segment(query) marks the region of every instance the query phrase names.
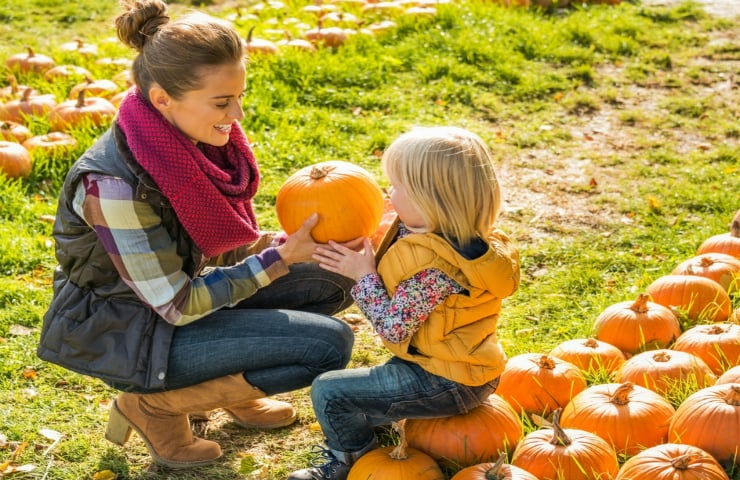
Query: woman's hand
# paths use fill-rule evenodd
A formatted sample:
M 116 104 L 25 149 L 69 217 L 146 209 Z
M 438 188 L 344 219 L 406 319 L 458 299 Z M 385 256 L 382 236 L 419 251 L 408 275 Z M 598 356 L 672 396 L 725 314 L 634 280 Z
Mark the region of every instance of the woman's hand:
M 311 231 L 315 227 L 319 220 L 319 215 L 316 212 L 306 219 L 300 228 L 294 233 L 288 236 L 283 244 L 276 248 L 284 262 L 288 265 L 295 263 L 308 262 L 317 262 L 313 258 L 314 253 L 319 244 L 314 241 L 311 235 Z
M 356 241 L 340 244 L 330 240 L 328 246 L 319 246 L 313 256 L 314 259 L 319 262 L 320 267 L 325 269 L 342 275 L 357 281 L 365 275 L 376 272 L 375 262 L 375 258 L 371 243 L 368 238 L 363 238 L 362 246 L 365 247 L 359 251 L 352 248 Z

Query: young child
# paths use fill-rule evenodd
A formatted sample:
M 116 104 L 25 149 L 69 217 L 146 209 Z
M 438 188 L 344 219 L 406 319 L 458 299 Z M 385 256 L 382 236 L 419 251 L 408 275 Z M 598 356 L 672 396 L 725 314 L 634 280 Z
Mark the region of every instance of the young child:
M 391 183 L 390 199 L 400 219 L 398 236 L 377 264 L 369 239 L 359 252 L 331 242 L 314 255 L 322 268 L 357 280 L 351 292 L 355 301 L 393 355 L 387 363 L 374 367 L 329 371 L 318 376 L 312 384 L 311 396 L 316 416 L 325 436 L 324 463 L 291 473 L 289 480 L 345 480 L 353 462 L 376 446 L 374 427 L 407 418 L 430 418 L 463 414 L 480 405 L 494 392 L 507 359 L 495 332 L 502 299 L 512 294 L 519 285 L 519 254 L 507 236 L 493 226 L 501 207 L 501 193 L 490 152 L 479 136 L 457 127 L 414 128 L 393 142 L 383 156 L 383 168 Z

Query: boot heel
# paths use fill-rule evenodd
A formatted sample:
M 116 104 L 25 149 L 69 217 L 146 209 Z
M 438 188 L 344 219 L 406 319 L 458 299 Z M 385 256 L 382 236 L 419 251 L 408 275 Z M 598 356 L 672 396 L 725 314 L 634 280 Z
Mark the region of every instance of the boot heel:
M 105 434 L 106 439 L 114 443 L 122 446 L 127 442 L 130 437 L 132 429 L 129 422 L 118 409 L 114 401 L 109 413 L 109 418 Z

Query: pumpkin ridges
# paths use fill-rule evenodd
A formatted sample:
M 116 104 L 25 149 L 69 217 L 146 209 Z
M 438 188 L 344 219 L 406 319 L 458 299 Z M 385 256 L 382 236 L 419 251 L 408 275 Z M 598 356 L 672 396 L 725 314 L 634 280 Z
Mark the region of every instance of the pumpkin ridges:
M 725 289 L 715 281 L 704 277 L 693 275 L 671 275 L 660 276 L 646 288 L 646 292 L 651 296 L 652 301 L 669 308 L 675 307 L 681 310 L 691 320 L 707 319 L 713 321 L 724 321 L 728 319 L 732 309 L 732 303 Z
M 735 214 L 730 224 L 729 232 L 712 236 L 706 239 L 697 250 L 697 254 L 713 252 L 728 254 L 740 259 L 740 209 Z
M 629 381 L 663 395 L 667 393 L 679 382 L 694 380 L 699 388 L 714 384 L 716 377 L 711 370 L 702 359 L 693 354 L 677 350 L 662 349 L 654 351 L 643 352 L 627 360 L 616 372 L 615 380 L 620 383 Z
M 687 330 L 678 337 L 670 349 L 691 353 L 702 359 L 712 369 L 713 373 L 720 375 L 727 369 L 736 365 L 740 365 L 740 325 L 732 323 L 720 323 L 722 324 L 698 325 Z
M 615 480 L 730 480 L 721 466 L 711 455 L 697 447 L 674 443 L 666 443 L 646 449 L 627 460 L 621 468 Z M 684 462 L 688 463 L 686 470 L 681 470 Z

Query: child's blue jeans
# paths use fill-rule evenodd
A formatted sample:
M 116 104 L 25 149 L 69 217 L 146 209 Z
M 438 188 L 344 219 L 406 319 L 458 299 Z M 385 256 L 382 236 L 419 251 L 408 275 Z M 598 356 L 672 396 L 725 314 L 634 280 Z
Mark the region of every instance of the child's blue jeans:
M 465 413 L 480 405 L 496 390 L 498 379 L 477 387 L 466 386 L 432 374 L 415 364 L 394 357 L 385 364 L 373 367 L 332 371 L 321 374 L 312 383 L 311 396 L 316 417 L 323 430 L 327 446 L 340 461 L 351 463 L 376 445 L 374 426 L 386 425 L 404 418 L 430 418 L 450 416 Z

